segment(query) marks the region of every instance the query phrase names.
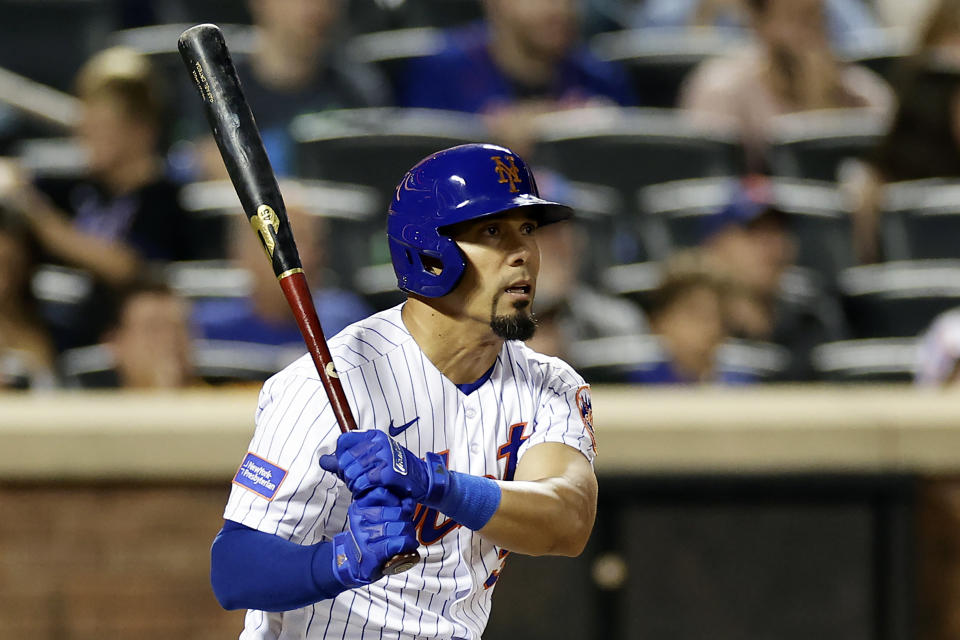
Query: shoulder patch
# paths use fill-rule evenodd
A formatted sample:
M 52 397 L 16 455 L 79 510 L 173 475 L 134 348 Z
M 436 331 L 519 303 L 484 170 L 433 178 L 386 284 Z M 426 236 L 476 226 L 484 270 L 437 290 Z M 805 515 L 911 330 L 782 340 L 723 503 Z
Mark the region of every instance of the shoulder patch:
M 592 403 L 589 384 L 578 388 L 575 397 L 578 411 L 582 420 L 590 435 L 594 451 L 596 451 L 596 443 L 594 433 Z
M 240 466 L 232 482 L 252 492 L 269 501 L 273 500 L 286 475 L 287 471 L 249 451 Z

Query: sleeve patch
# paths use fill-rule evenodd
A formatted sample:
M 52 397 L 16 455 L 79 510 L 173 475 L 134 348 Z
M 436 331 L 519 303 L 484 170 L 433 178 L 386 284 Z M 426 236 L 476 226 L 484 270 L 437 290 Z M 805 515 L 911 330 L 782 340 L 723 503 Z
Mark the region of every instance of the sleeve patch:
M 245 488 L 269 501 L 274 498 L 287 473 L 287 471 L 249 451 L 240 466 L 234 479 L 233 483 Z
M 589 386 L 581 386 L 577 391 L 575 396 L 579 414 L 590 436 L 594 450 L 596 452 L 596 442 L 594 434 L 592 403 Z

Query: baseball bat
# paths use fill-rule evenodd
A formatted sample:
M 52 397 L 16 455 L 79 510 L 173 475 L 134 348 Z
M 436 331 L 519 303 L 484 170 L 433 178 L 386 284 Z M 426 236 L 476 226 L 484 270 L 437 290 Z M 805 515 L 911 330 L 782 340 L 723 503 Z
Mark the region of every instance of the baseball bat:
M 277 181 L 266 153 L 251 110 L 242 92 L 239 80 L 221 30 L 214 24 L 201 24 L 185 30 L 178 39 L 179 52 L 200 94 L 213 135 L 246 215 L 264 247 L 314 363 L 342 432 L 357 428 L 319 322 L 299 257 Z M 410 569 L 420 561 L 418 551 L 393 556 L 383 567 L 384 575 L 393 575 Z

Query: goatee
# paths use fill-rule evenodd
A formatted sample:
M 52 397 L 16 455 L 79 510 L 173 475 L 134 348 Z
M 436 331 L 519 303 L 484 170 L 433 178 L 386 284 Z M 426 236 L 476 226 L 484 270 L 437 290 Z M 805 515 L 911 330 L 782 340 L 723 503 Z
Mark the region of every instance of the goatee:
M 517 303 L 517 312 L 510 315 L 492 315 L 490 325 L 495 335 L 505 340 L 516 340 L 525 341 L 531 338 L 535 333 L 537 326 L 537 322 L 535 316 L 531 313 L 523 313 L 520 309 L 526 307 L 527 303 Z

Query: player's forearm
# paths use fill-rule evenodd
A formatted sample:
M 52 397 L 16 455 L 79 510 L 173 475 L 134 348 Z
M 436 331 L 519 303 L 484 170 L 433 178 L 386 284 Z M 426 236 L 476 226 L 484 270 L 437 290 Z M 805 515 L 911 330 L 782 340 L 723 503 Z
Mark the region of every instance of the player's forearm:
M 501 489 L 501 501 L 494 515 L 479 532 L 487 540 L 510 551 L 534 556 L 541 555 L 577 556 L 582 552 L 589 538 L 595 518 L 596 502 L 588 487 L 580 487 L 568 478 L 559 477 L 535 481 L 498 482 Z
M 309 546 L 303 546 L 272 535 L 251 529 L 227 520 L 224 527 L 216 538 L 211 550 L 211 583 L 218 602 L 226 609 L 254 609 L 268 611 L 284 611 L 296 609 L 335 596 L 344 590 L 344 586 L 335 581 L 329 569 L 333 552 L 331 543 L 327 542 Z

